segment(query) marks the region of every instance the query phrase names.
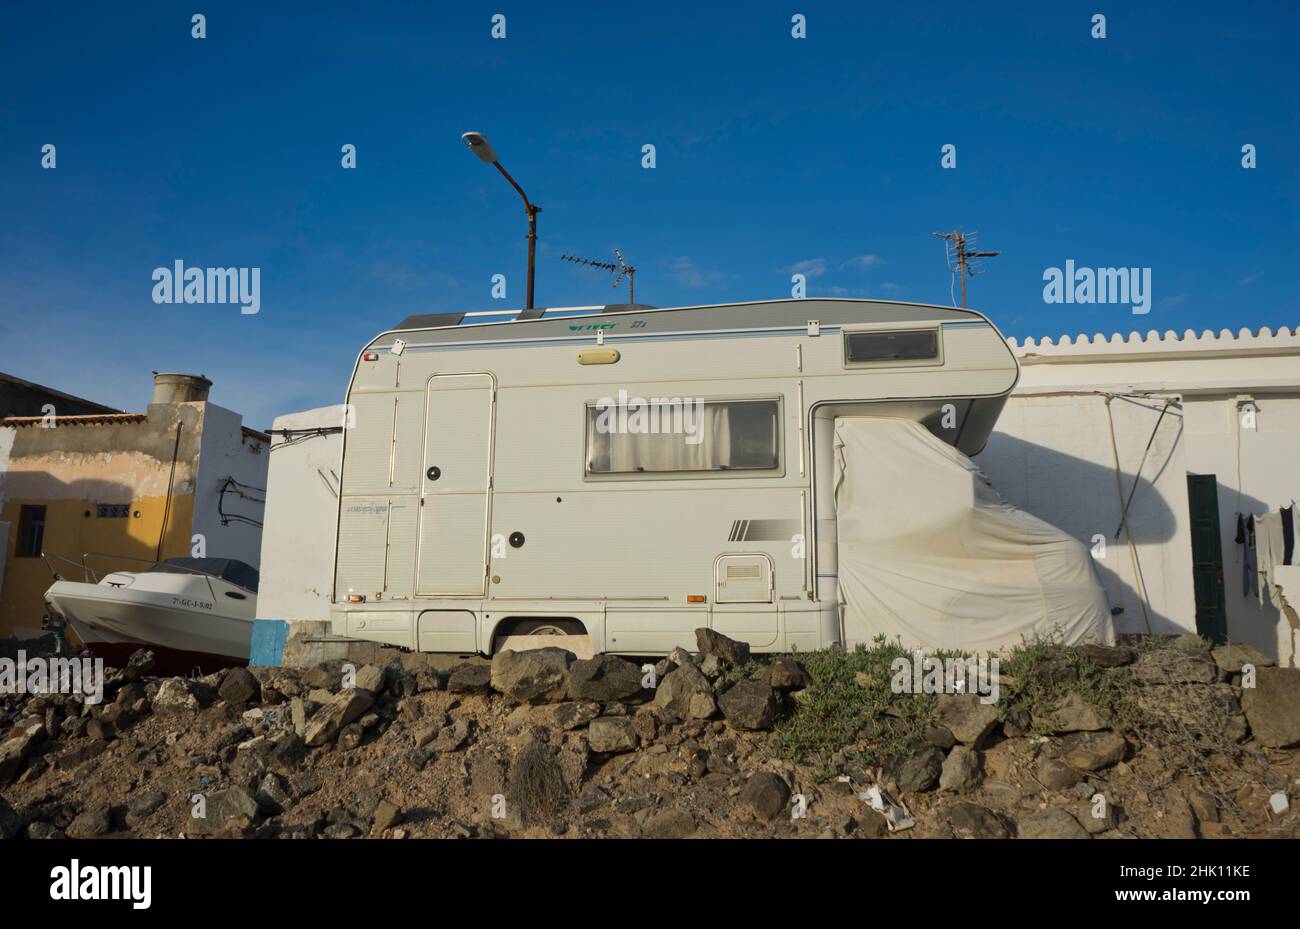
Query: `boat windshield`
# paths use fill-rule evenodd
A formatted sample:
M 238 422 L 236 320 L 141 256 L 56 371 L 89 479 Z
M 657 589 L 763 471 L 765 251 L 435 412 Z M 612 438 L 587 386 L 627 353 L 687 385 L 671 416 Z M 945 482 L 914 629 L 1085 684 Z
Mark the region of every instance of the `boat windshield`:
M 212 558 L 194 558 L 176 557 L 160 562 L 147 570 L 151 572 L 188 573 L 204 574 L 222 579 L 254 593 L 258 590 L 259 572 L 250 565 L 234 559 Z

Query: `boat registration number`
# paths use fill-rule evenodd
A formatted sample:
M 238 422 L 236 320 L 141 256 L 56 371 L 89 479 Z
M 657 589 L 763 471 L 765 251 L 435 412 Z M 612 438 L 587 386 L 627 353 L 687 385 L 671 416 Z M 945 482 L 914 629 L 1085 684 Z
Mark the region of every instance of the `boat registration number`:
M 173 597 L 173 604 L 193 609 L 203 609 L 210 610 L 214 608 L 214 603 L 185 598 Z

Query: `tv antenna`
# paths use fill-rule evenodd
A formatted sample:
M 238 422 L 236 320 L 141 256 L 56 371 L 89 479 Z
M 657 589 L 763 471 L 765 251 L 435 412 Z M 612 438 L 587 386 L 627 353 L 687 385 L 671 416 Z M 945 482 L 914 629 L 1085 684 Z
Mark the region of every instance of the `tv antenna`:
M 946 244 L 946 255 L 950 271 L 961 277 L 962 307 L 967 307 L 966 286 L 966 278 L 982 272 L 981 259 L 996 257 L 1000 253 L 996 251 L 975 251 L 978 232 L 963 233 L 955 229 L 950 232 L 934 232 L 935 236 L 945 240 Z
M 614 252 L 617 262 L 607 262 L 570 255 L 562 255 L 561 259 L 567 261 L 590 266 L 617 273 L 612 286 L 617 288 L 625 274 L 628 280 L 629 288 L 628 304 L 634 303 L 634 276 L 637 269 L 627 264 L 620 248 L 615 247 Z

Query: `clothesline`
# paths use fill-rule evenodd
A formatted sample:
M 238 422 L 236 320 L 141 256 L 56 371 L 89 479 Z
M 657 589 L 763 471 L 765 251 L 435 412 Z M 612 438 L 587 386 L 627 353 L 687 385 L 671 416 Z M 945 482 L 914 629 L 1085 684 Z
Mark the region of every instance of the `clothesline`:
M 1243 546 L 1243 595 L 1248 596 L 1253 592 L 1263 606 L 1265 591 L 1269 592 L 1275 604 L 1281 602 L 1275 579 L 1275 568 L 1280 565 L 1298 565 L 1296 539 L 1300 532 L 1300 510 L 1293 499 L 1290 505 L 1261 514 L 1237 512 L 1236 543 Z

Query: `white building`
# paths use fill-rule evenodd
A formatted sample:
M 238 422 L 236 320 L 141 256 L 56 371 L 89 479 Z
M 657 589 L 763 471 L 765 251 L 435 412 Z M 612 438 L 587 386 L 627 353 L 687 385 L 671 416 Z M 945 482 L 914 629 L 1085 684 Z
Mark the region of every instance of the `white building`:
M 1021 506 L 1094 547 L 1098 567 L 1117 615 L 1117 631 L 1167 634 L 1198 630 L 1209 635 L 1223 622 L 1229 639 L 1250 644 L 1287 664 L 1293 661 L 1298 641 L 1295 614 L 1280 609 L 1272 597 L 1243 592 L 1244 549 L 1235 542 L 1238 514 L 1259 513 L 1291 505 L 1300 495 L 1300 337 L 1294 329 L 1157 334 L 1011 342 L 1023 373 L 978 463 L 1009 503 Z M 1300 607 L 1300 570 L 1292 568 L 1279 579 L 1293 585 L 1292 603 Z M 1121 502 L 1131 496 L 1126 518 L 1133 545 L 1121 527 Z M 1193 565 L 1193 535 L 1201 548 Z

